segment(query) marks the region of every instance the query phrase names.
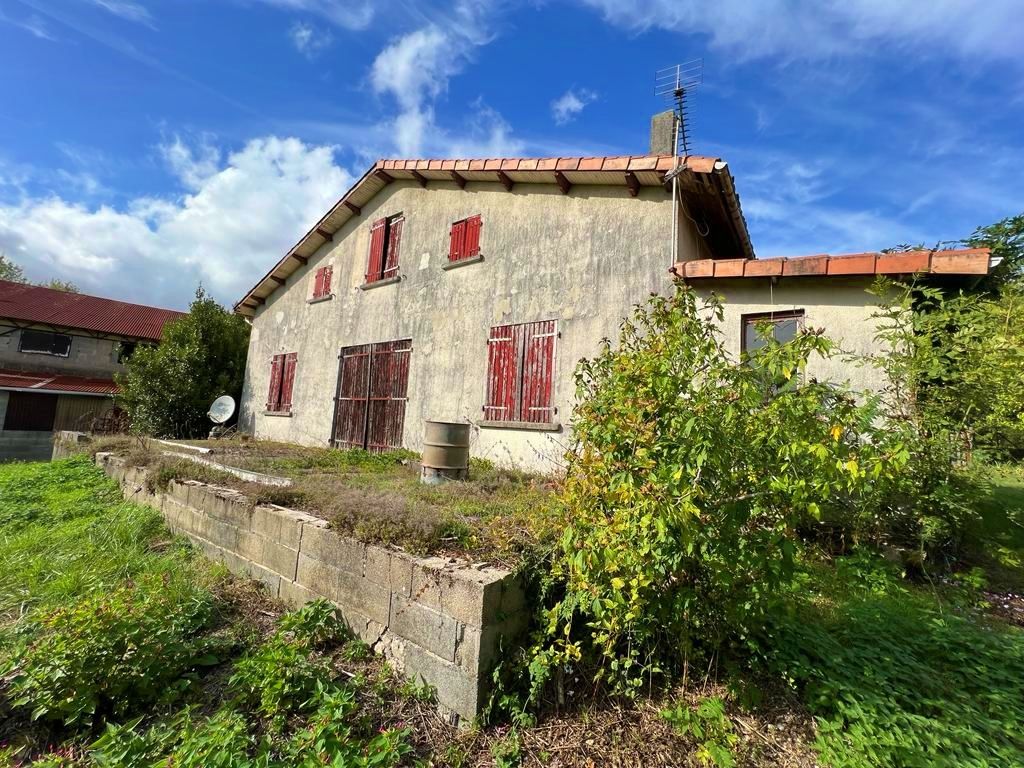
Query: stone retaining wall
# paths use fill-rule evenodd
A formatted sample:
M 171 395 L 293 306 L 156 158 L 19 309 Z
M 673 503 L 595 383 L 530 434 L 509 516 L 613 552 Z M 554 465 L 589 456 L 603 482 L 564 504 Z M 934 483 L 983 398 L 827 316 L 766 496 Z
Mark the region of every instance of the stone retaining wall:
M 97 464 L 121 483 L 125 497 L 161 510 L 171 530 L 187 536 L 212 559 L 223 562 L 232 572 L 261 580 L 273 595 L 294 606 L 322 596 L 336 604 L 350 628 L 376 651 L 384 654 L 408 677 L 435 687 L 439 704 L 462 719 L 473 718 L 486 702 L 490 674 L 501 646 L 513 646 L 527 626 L 528 614 L 520 585 L 509 572 L 489 567 L 467 567 L 442 558 L 418 558 L 344 537 L 328 529 L 326 521 L 300 512 L 272 505 L 255 506 L 241 493 L 193 481 L 172 481 L 165 493 L 152 493 L 147 489 L 147 470 L 128 466 L 124 460 L 103 452 L 96 455 Z

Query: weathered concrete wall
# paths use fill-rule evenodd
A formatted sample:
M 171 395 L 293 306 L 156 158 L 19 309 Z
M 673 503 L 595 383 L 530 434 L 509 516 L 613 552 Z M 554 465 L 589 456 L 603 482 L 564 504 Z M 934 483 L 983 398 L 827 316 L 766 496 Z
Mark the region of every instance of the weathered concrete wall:
M 117 362 L 118 350 L 118 342 L 108 339 L 103 339 L 69 333 L 72 337 L 69 357 L 64 357 L 19 351 L 21 330 L 11 330 L 12 326 L 0 324 L 0 367 L 11 369 L 34 371 L 46 371 L 103 377 L 124 371 L 124 367 Z M 12 331 L 5 335 L 4 331 Z
M 0 462 L 11 461 L 44 461 L 51 457 L 54 436 L 52 432 L 26 431 L 0 431 Z
M 479 422 L 485 393 L 488 330 L 494 325 L 554 319 L 558 321 L 554 402 L 559 423 L 568 423 L 574 392 L 572 373 L 578 359 L 595 354 L 603 337 L 615 338 L 621 318 L 650 293 L 670 290 L 671 198 L 661 189 L 643 188 L 635 200 L 621 187 L 576 187 L 565 197 L 552 185 L 516 185 L 511 193 L 496 183 L 470 183 L 464 192 L 452 184 L 433 182 L 424 190 L 413 182 L 395 182 L 378 195 L 256 312 L 253 325 L 239 425 L 259 437 L 319 445 L 329 441 L 341 346 L 409 338 L 413 343 L 403 445 L 419 450 L 425 419 Z M 474 430 L 472 454 L 549 470 L 558 466 L 567 434 L 481 428 Z M 371 221 L 404 211 L 399 283 L 363 290 Z M 284 352 L 298 353 L 291 417 L 264 415 L 272 355 Z M 476 214 L 482 214 L 481 262 L 446 270 L 451 222 Z M 309 304 L 315 269 L 326 264 L 333 265 L 333 300 Z M 680 260 L 701 255 L 691 222 L 680 216 Z
M 490 567 L 462 567 L 441 558 L 420 559 L 344 537 L 328 529 L 326 521 L 296 511 L 270 505 L 254 506 L 238 492 L 192 481 L 172 482 L 166 493 L 151 494 L 146 487 L 146 469 L 129 467 L 122 459 L 99 452 L 96 462 L 121 484 L 126 497 L 161 510 L 171 530 L 188 536 L 212 559 L 223 562 L 233 572 L 261 580 L 272 594 L 294 607 L 321 596 L 336 604 L 350 628 L 375 650 L 385 655 L 408 677 L 434 686 L 441 706 L 465 719 L 474 717 L 486 701 L 490 672 L 503 642 L 506 648 L 526 629 L 528 615 L 521 587 L 510 573 Z
M 774 283 L 769 279 L 726 279 L 698 282 L 696 286 L 699 293 L 716 292 L 725 299 L 724 318 L 721 328 L 723 340 L 728 351 L 738 359 L 741 352 L 742 315 L 775 311 L 804 310 L 806 328 L 822 329 L 845 352 L 860 355 L 879 352 L 882 346 L 874 339 L 879 326 L 871 317 L 877 306 L 878 298 L 866 292 L 872 279 L 857 277 L 834 277 L 822 279 L 800 277 L 787 279 L 783 278 Z M 808 375 L 823 381 L 848 382 L 856 390 L 880 390 L 885 384 L 883 375 L 875 367 L 854 365 L 845 361 L 842 354 L 828 359 L 812 359 L 808 365 Z

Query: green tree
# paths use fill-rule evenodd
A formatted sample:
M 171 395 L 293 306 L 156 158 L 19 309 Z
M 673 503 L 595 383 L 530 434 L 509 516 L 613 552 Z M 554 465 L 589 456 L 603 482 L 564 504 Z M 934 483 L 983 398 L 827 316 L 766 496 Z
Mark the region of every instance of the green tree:
M 18 283 L 25 283 L 28 281 L 25 277 L 23 268 L 11 260 L 4 254 L 0 252 L 0 280 Z
M 593 665 L 620 691 L 633 692 L 659 674 L 673 672 L 725 642 L 752 643 L 773 597 L 789 581 L 799 543 L 798 530 L 823 518 L 841 518 L 902 467 L 906 454 L 898 442 L 884 439 L 875 400 L 859 400 L 844 390 L 809 378 L 805 369 L 810 358 L 834 354 L 832 343 L 817 331 L 806 331 L 781 345 L 762 327 L 765 346 L 738 363 L 725 351 L 719 330 L 724 311 L 719 298 L 699 299 L 692 290 L 680 284 L 672 298 L 653 297 L 624 323 L 617 348 L 607 342 L 598 357 L 579 364 L 572 450 L 567 454 L 568 470 L 562 498 L 569 523 L 553 560 L 552 582 L 563 595 L 548 613 L 546 630 L 530 664 L 535 687 L 567 666 Z
M 216 397 L 227 394 L 237 399 L 241 396 L 250 329 L 244 319 L 226 310 L 206 295 L 200 286 L 187 315 L 167 325 L 160 346 L 139 346 L 128 360 L 126 373 L 117 380 L 122 390 L 119 401 L 131 418 L 133 431 L 162 437 L 189 438 L 204 436 L 211 427 L 205 412 Z
M 997 293 L 1006 285 L 1020 282 L 1024 276 L 1024 213 L 1014 216 L 1008 217 L 989 225 L 980 227 L 970 236 L 962 241 L 964 245 L 976 248 L 984 247 L 990 249 L 994 258 L 998 259 L 999 263 L 984 280 L 979 283 L 979 289 Z

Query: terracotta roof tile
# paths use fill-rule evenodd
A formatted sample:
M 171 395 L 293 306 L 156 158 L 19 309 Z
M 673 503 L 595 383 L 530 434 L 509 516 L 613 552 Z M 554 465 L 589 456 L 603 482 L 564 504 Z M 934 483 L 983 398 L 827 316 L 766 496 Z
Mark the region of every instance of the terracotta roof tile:
M 818 276 L 872 276 L 878 274 L 910 274 L 920 272 L 939 274 L 977 275 L 989 272 L 990 252 L 987 248 L 938 251 L 915 251 L 899 253 L 866 253 L 832 256 L 824 254 L 785 258 L 712 260 L 706 259 L 677 263 L 672 272 L 690 278 L 783 277 Z

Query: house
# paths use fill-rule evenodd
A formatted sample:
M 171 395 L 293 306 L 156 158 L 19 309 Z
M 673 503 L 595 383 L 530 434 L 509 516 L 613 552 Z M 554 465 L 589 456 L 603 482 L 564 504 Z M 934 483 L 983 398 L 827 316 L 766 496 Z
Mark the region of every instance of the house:
M 421 448 L 425 419 L 472 423 L 472 455 L 546 471 L 561 465 L 575 392 L 573 372 L 578 359 L 597 353 L 602 338 L 616 338 L 621 319 L 653 292 L 666 293 L 677 277 L 696 283 L 698 289 L 724 292 L 729 303 L 723 334 L 737 354 L 754 319 L 773 313 L 782 336 L 804 323 L 824 328 L 853 349 L 875 344 L 869 317 L 872 297 L 863 291 L 877 273 L 907 273 L 925 267 L 948 274 L 988 270 L 987 254 L 915 254 L 756 260 L 728 164 L 717 158 L 654 153 L 629 157 L 379 160 L 234 307 L 253 323 L 239 426 L 263 439 L 375 449 Z M 856 380 L 871 373 L 844 369 L 820 371 Z
M 114 409 L 113 396 L 119 391 L 112 375 L 124 371 L 124 362 L 139 344 L 155 344 L 160 340 L 165 324 L 183 315 L 179 312 L 20 283 L 0 281 L 0 461 L 14 459 L 36 460 L 49 458 L 54 431 L 87 429 Z

